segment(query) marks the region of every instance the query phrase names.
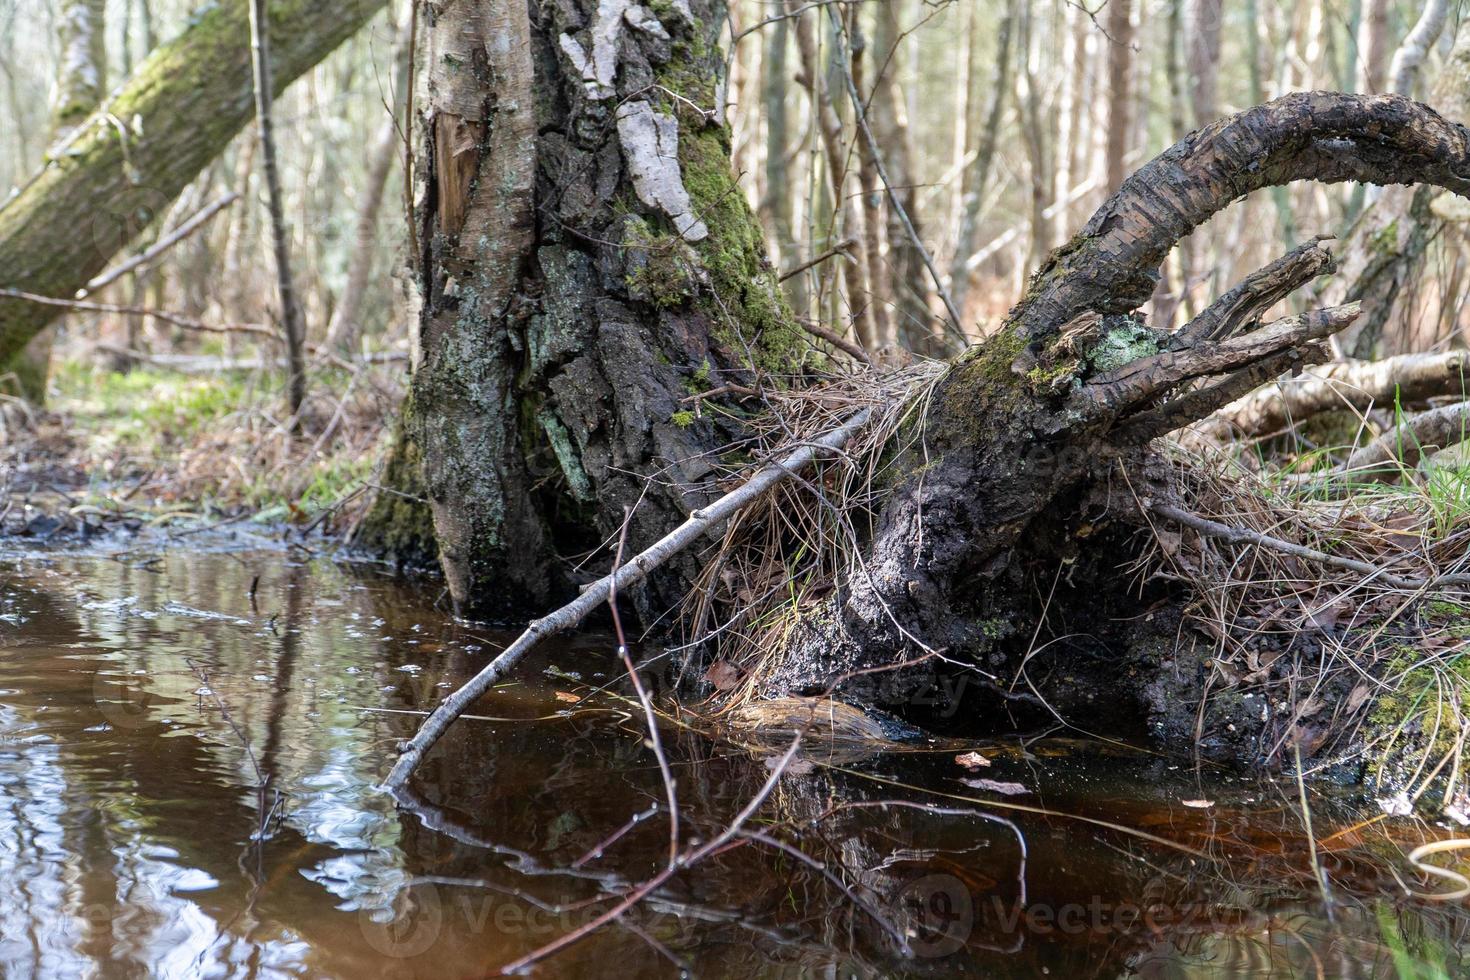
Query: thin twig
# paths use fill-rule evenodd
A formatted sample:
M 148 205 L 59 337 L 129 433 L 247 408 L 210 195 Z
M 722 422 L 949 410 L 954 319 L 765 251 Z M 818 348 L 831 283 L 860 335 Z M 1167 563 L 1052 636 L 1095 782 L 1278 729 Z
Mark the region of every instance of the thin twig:
M 206 324 L 196 319 L 178 313 L 142 307 L 124 306 L 80 300 L 71 300 L 45 296 L 11 288 L 0 288 L 0 296 L 22 300 L 40 305 L 57 307 L 82 312 L 93 312 L 119 315 L 146 316 L 154 318 L 182 329 L 214 333 L 245 333 L 261 335 L 276 341 L 284 340 L 282 335 L 264 325 L 244 323 L 217 325 Z
M 1204 518 L 1170 505 L 1144 500 L 1145 507 L 1161 516 L 1191 528 L 1203 534 L 1240 544 L 1253 544 L 1309 560 L 1375 577 L 1395 588 L 1410 590 L 1420 590 L 1449 585 L 1470 585 L 1470 574 L 1447 574 L 1424 578 L 1396 576 L 1379 567 L 1369 563 L 1333 555 L 1244 528 L 1233 527 Z
M 608 603 L 613 622 L 618 645 L 618 651 L 645 715 L 651 745 L 657 761 L 664 786 L 669 809 L 669 863 L 671 868 L 677 860 L 679 844 L 679 813 L 676 792 L 676 784 L 662 742 L 652 701 L 643 684 L 629 653 L 617 603 L 618 570 L 621 566 L 626 542 L 627 530 L 632 518 L 632 508 L 625 508 L 624 520 L 621 526 L 612 570 L 608 577 Z
M 580 927 L 537 949 L 500 969 L 502 974 L 519 973 L 535 963 L 579 941 L 620 916 L 672 877 L 677 871 L 692 867 L 707 857 L 721 850 L 741 833 L 744 825 L 764 803 L 774 789 L 799 748 L 802 738 L 798 733 L 763 785 L 726 829 L 708 843 L 694 849 L 630 892 L 615 906 Z
M 383 783 L 389 791 L 402 787 L 427 752 L 438 740 L 453 721 L 515 666 L 543 638 L 573 628 L 605 601 L 613 584 L 622 589 L 641 582 L 647 575 L 753 501 L 813 461 L 841 448 L 867 423 L 872 411 L 866 408 L 824 436 L 798 448 L 780 460 L 763 467 L 743 485 L 693 513 L 684 523 L 635 557 L 630 562 L 586 589 L 577 599 L 530 625 L 523 634 L 479 673 L 443 701 L 404 748 L 403 753 Z
M 82 298 L 107 286 L 126 275 L 149 265 L 157 258 L 204 226 L 215 215 L 238 200 L 241 195 L 231 190 L 217 200 L 203 208 L 143 252 L 90 280 L 78 294 L 78 298 Z

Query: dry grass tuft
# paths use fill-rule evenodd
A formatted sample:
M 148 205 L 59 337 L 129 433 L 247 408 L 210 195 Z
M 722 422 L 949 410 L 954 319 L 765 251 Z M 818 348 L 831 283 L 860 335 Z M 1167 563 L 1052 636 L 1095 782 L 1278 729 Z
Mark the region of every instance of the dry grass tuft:
M 786 482 L 730 521 L 722 536 L 701 558 L 703 572 L 679 611 L 686 646 L 711 644 L 727 709 L 747 703 L 758 693 L 771 658 L 785 648 L 789 633 L 805 615 L 813 613 L 847 572 L 852 570 L 890 486 L 888 467 L 922 431 L 913 425 L 947 366 L 939 361 L 921 361 L 899 369 L 864 368 L 802 388 L 765 393 L 768 410 L 754 423 L 755 463 L 763 462 L 841 425 L 863 409 L 873 413 L 867 424 L 838 457 Z
M 1455 806 L 1465 795 L 1461 757 L 1470 728 L 1465 717 L 1470 700 L 1470 524 L 1464 473 L 1445 473 L 1400 485 L 1333 486 L 1330 494 L 1289 474 L 1245 471 L 1227 458 L 1193 456 L 1176 446 L 1184 507 L 1202 520 L 1198 528 L 1152 516 L 1152 548 L 1134 564 L 1133 572 L 1183 581 L 1195 598 L 1189 618 L 1215 642 L 1204 698 L 1254 696 L 1253 704 L 1273 716 L 1263 754 L 1269 761 L 1291 759 L 1295 747 L 1335 763 L 1363 755 L 1382 783 L 1418 798 L 1437 776 L 1447 776 L 1444 803 Z M 1207 523 L 1245 531 L 1253 540 L 1232 539 L 1208 532 Z M 1301 552 L 1301 548 L 1328 556 L 1328 561 Z

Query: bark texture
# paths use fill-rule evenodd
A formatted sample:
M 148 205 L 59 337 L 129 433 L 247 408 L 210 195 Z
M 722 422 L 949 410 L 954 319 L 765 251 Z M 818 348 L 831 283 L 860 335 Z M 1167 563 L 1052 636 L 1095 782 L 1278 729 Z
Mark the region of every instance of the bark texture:
M 1116 468 L 1126 462 L 1134 493 L 1160 492 L 1149 474 L 1159 467 L 1132 449 L 1148 438 L 1206 415 L 1294 362 L 1324 358 L 1323 341 L 1358 314 L 1351 304 L 1261 326 L 1260 315 L 1286 292 L 1304 285 L 1331 265 L 1321 245 L 1308 243 L 1244 281 L 1175 334 L 1154 331 L 1134 312 L 1152 295 L 1159 265 L 1181 237 L 1251 190 L 1302 179 L 1390 184 L 1418 181 L 1463 193 L 1470 188 L 1470 132 L 1404 98 L 1308 93 L 1283 98 L 1204 127 L 1141 168 L 1040 271 L 998 335 L 957 359 L 934 393 L 902 479 L 882 511 L 864 564 L 797 639 L 773 687 L 786 691 L 828 686 L 855 671 L 900 663 L 936 650 L 989 676 L 1019 677 L 1018 652 L 999 642 L 1034 588 L 1037 569 L 1086 581 L 1069 608 L 1098 611 L 1098 618 L 1074 629 L 1106 631 L 1108 608 L 1138 610 L 1136 595 L 1111 608 L 1103 584 L 1116 575 L 1117 552 L 1109 554 L 1107 526 L 1137 509 Z M 1109 662 L 1073 658 L 1065 670 L 1099 669 L 1098 682 L 1108 683 Z
M 705 498 L 711 452 L 732 436 L 714 399 L 697 397 L 725 385 L 798 370 L 808 350 L 767 265 L 760 229 L 732 178 L 728 129 L 720 115 L 722 5 L 711 0 L 643 5 L 621 0 L 502 4 L 449 0 L 429 6 L 428 102 L 419 170 L 425 177 L 419 226 L 422 311 L 418 329 L 422 360 L 415 374 L 408 432 L 418 453 L 443 565 L 454 601 L 462 612 L 490 616 L 547 605 L 578 581 L 572 561 L 618 534 L 628 509 L 630 550 L 659 538 Z M 665 586 L 654 581 L 640 597 L 646 603 Z
M 40 173 L 0 210 L 0 264 L 9 287 L 41 295 L 69 297 L 105 268 L 110 259 L 156 217 L 254 115 L 247 0 L 231 0 L 206 7 L 177 39 L 157 49 L 98 112 L 81 124 Z M 382 9 L 382 0 L 278 0 L 270 5 L 270 33 L 277 83 L 281 88 L 319 61 Z M 57 308 L 0 298 L 0 362 L 12 356 L 56 316 Z

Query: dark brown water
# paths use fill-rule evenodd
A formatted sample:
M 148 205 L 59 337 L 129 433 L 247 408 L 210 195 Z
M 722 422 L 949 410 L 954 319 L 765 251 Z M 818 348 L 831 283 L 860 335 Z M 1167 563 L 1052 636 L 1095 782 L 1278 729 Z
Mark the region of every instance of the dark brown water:
M 6 976 L 142 976 L 482 977 L 594 919 L 667 862 L 667 816 L 653 814 L 597 856 L 598 843 L 663 797 L 662 782 L 604 637 L 588 636 L 548 649 L 460 723 L 426 766 L 406 808 L 374 789 L 417 714 L 480 665 L 508 636 L 455 624 L 433 607 L 434 586 L 399 586 L 371 570 L 291 552 L 225 549 L 186 539 L 191 550 L 95 547 L 83 553 L 8 552 L 0 565 L 0 963 Z M 618 921 L 533 968 L 537 976 L 975 976 L 979 977 L 1460 976 L 1465 906 L 1407 898 L 1403 887 L 1433 888 L 1403 862 L 1405 849 L 1446 829 L 1374 818 L 1377 809 L 1313 792 L 1310 808 L 1327 891 L 1313 872 L 1295 784 L 1195 770 L 1187 759 L 1053 738 L 992 746 L 993 766 L 970 775 L 954 763 L 954 750 L 861 756 L 815 752 L 791 768 L 749 828 L 803 850 L 823 871 L 749 837 L 672 880 Z M 714 838 L 770 774 L 768 760 L 671 724 L 663 731 L 678 780 L 684 837 Z M 965 776 L 1022 784 L 1028 793 L 1009 797 L 964 785 Z M 826 874 L 866 904 L 860 909 Z

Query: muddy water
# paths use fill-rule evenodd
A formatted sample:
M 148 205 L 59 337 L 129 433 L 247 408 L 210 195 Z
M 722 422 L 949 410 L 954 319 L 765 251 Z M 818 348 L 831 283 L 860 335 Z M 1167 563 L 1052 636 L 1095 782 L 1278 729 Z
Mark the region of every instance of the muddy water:
M 191 551 L 104 544 L 80 553 L 9 551 L 0 562 L 0 956 L 5 976 L 152 976 L 473 977 L 487 975 L 589 922 L 668 861 L 667 818 L 655 813 L 606 846 L 607 837 L 663 798 L 663 783 L 612 665 L 608 639 L 589 635 L 547 650 L 456 726 L 401 807 L 373 788 L 418 715 L 508 639 L 503 633 L 456 625 L 434 607 L 434 586 L 403 587 L 370 570 L 294 553 L 188 541 Z M 817 750 L 795 761 L 749 828 L 802 849 L 821 869 L 748 836 L 661 887 L 629 914 L 533 968 L 541 976 L 1041 976 L 1458 976 L 1463 905 L 1406 898 L 1395 872 L 1413 889 L 1433 886 L 1404 863 L 1403 850 L 1441 829 L 1385 819 L 1353 829 L 1377 811 L 1315 791 L 1309 804 L 1323 874 L 1314 875 L 1295 783 L 1234 777 L 1136 748 L 1047 737 L 983 747 L 992 765 L 969 774 L 948 750 L 881 755 Z M 713 838 L 770 775 L 770 760 L 672 724 L 663 731 L 679 786 L 683 837 Z M 1016 796 L 965 784 L 966 777 L 1019 786 Z

